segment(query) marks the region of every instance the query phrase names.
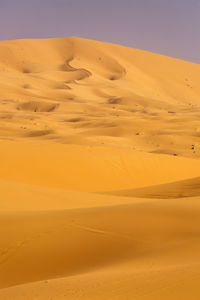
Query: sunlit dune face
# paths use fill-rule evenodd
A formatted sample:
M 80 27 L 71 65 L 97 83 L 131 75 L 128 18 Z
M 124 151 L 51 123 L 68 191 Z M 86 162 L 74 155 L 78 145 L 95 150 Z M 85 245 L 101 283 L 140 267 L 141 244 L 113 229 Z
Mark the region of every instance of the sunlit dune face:
M 120 46 L 75 38 L 67 38 L 58 40 L 29 40 L 1 42 L 0 56 L 1 98 L 1 113 L 0 118 L 2 125 L 0 129 L 0 136 L 6 136 L 12 139 L 25 139 L 29 138 L 36 140 L 48 139 L 57 143 L 61 143 L 96 146 L 108 146 L 121 147 L 153 153 L 158 153 L 195 158 L 200 157 L 199 130 L 199 95 L 200 89 L 199 66 L 194 64 L 146 52 Z M 15 116 L 11 119 L 7 120 L 7 116 Z M 77 120 L 73 122 L 69 120 Z

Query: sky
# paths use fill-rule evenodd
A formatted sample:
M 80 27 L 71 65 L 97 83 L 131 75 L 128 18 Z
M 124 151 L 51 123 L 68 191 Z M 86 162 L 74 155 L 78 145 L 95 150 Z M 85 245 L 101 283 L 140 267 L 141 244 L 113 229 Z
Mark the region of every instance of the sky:
M 119 44 L 162 54 L 198 63 L 200 63 L 200 0 L 0 0 L 0 40 L 4 40 L 28 38 L 45 38 L 74 36 Z

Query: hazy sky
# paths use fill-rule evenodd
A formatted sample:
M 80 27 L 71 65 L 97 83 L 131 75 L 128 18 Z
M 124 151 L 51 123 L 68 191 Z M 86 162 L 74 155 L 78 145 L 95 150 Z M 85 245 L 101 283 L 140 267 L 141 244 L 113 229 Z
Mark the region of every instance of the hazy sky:
M 4 40 L 22 38 L 43 38 L 56 37 L 75 36 L 116 43 L 137 48 L 151 51 L 200 63 L 200 0 L 0 0 L 0 40 Z

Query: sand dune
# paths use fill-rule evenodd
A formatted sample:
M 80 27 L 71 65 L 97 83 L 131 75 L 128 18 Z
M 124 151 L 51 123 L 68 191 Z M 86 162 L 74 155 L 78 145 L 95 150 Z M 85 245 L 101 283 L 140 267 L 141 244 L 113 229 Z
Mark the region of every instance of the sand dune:
M 24 183 L 87 192 L 95 192 L 110 191 L 118 189 L 123 189 L 136 188 L 186 179 L 200 175 L 200 160 L 196 160 L 187 158 L 162 155 L 157 155 L 150 153 L 140 152 L 130 149 L 126 149 L 110 147 L 92 147 L 76 145 L 66 145 L 49 142 L 28 142 L 24 141 L 0 141 L 0 162 L 1 166 L 0 173 L 0 179 L 10 181 L 16 181 Z M 176 167 L 176 172 L 173 171 Z
M 155 295 L 162 298 L 163 291 L 168 288 L 174 290 L 178 280 L 175 276 L 180 276 L 181 283 L 187 286 L 187 276 L 179 275 L 189 269 L 194 279 L 192 285 L 198 293 L 198 283 L 199 277 L 198 266 L 200 262 L 198 256 L 200 244 L 198 236 L 200 232 L 199 221 L 199 198 L 194 198 L 189 201 L 183 200 L 171 201 L 167 200 L 106 207 L 65 210 L 54 212 L 4 214 L 1 219 L 1 236 L 5 237 L 2 241 L 0 286 L 2 288 L 40 280 L 44 281 L 38 284 L 39 289 L 46 285 L 48 285 L 39 297 L 63 297 L 64 292 L 66 297 L 72 296 L 72 290 L 76 294 L 83 295 L 85 299 L 90 299 L 99 288 L 99 295 L 95 294 L 96 299 L 102 299 L 102 293 L 106 285 L 106 278 L 111 274 L 110 283 L 114 289 L 108 290 L 105 296 L 120 299 L 133 295 L 137 299 L 142 299 L 142 295 L 152 300 Z M 20 291 L 22 287 L 0 291 L 3 299 L 12 295 L 13 299 L 21 299 Z M 158 284 L 158 289 L 154 286 L 151 290 L 148 282 L 146 292 L 144 284 L 142 289 L 140 280 L 151 281 L 155 284 L 155 278 L 161 274 L 162 279 Z M 65 287 L 60 288 L 60 282 L 50 282 L 50 291 L 48 287 L 49 282 L 44 280 L 65 276 Z M 184 298 L 183 286 L 179 282 L 176 292 Z M 82 286 L 75 289 L 74 276 L 78 276 Z M 25 299 L 31 285 L 25 286 Z M 120 293 L 116 295 L 119 284 L 123 287 Z M 174 276 L 174 280 L 167 276 L 171 274 Z M 92 284 L 87 281 L 92 276 Z M 34 298 L 38 290 L 33 293 Z M 52 284 L 55 289 L 51 290 Z M 193 285 L 195 280 L 197 286 Z M 127 276 L 126 281 L 123 276 Z M 82 294 L 78 288 L 82 289 Z
M 38 40 L 23 40 L 0 42 L 0 85 L 1 93 L 0 136 L 11 139 L 29 139 L 51 140 L 62 143 L 95 146 L 105 146 L 124 147 L 141 151 L 184 156 L 195 158 L 200 158 L 199 94 L 200 90 L 199 65 L 138 50 L 105 43 L 74 38 L 66 38 L 62 39 Z
M 0 188 L 2 196 L 0 203 L 0 213 L 17 212 L 31 212 L 59 210 L 74 209 L 86 208 L 91 207 L 109 206 L 141 202 L 141 198 L 135 198 L 119 197 L 107 195 L 103 196 L 95 193 L 82 192 L 60 189 L 49 187 L 45 187 L 34 185 L 28 184 L 24 184 L 17 182 L 4 181 L 0 181 Z M 145 203 L 147 200 L 145 198 Z
M 193 197 L 200 196 L 200 178 L 198 177 L 181 181 L 173 182 L 171 183 L 158 185 L 141 188 L 136 189 L 124 190 L 115 191 L 107 192 L 107 194 L 114 195 L 130 197 L 154 198 L 159 198 L 164 199 L 168 198 L 175 199 L 173 198 Z
M 200 101 L 200 66 L 195 64 L 147 52 L 111 44 L 75 38 L 42 40 L 21 40 L 0 42 L 0 253 L 0 300 L 105 299 L 171 299 L 199 299 L 200 261 L 199 223 L 200 213 L 200 127 L 199 123 Z

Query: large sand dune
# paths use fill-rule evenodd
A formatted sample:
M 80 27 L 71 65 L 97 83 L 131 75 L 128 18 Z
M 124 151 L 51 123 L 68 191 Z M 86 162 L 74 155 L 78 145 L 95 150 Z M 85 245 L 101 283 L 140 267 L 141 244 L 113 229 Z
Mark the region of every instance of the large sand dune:
M 75 38 L 62 39 L 5 41 L 0 43 L 0 250 L 0 300 L 120 299 L 153 299 L 198 299 L 200 295 L 199 287 L 200 275 L 200 129 L 200 65 L 142 51 L 105 43 Z

